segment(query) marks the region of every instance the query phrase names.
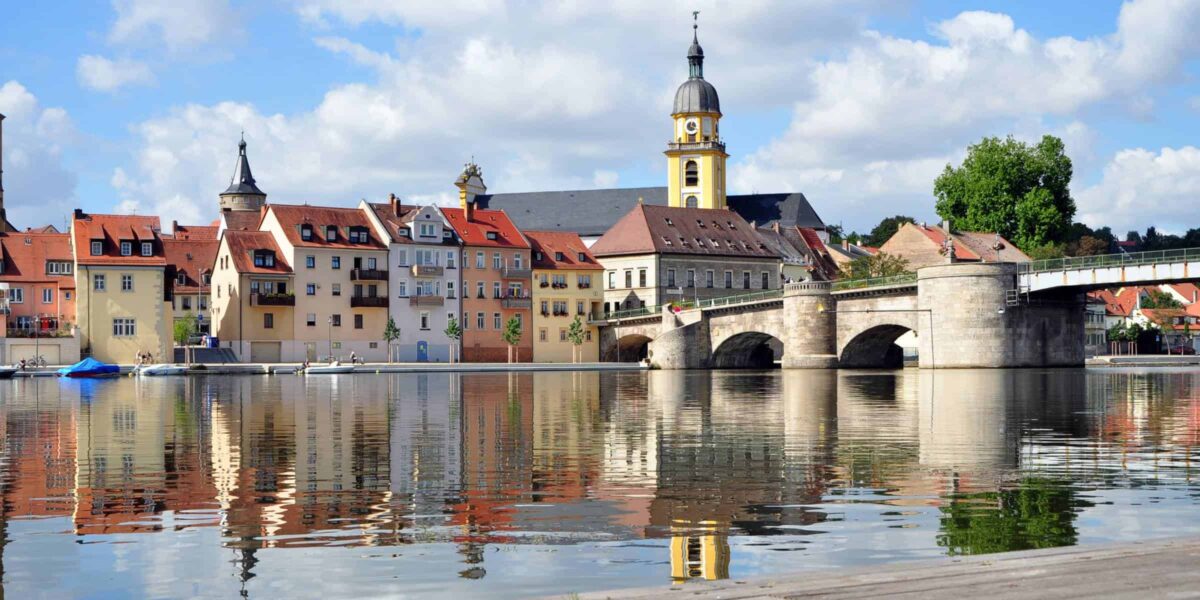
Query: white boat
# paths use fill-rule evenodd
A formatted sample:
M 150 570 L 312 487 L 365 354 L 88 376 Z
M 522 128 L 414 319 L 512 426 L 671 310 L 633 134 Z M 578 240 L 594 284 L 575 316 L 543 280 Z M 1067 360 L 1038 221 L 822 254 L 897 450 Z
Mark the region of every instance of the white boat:
M 157 364 L 138 367 L 136 372 L 141 376 L 174 376 L 187 374 L 188 366 L 169 364 Z
M 309 366 L 304 370 L 305 374 L 342 374 L 354 372 L 354 365 L 344 365 L 337 361 L 324 365 Z

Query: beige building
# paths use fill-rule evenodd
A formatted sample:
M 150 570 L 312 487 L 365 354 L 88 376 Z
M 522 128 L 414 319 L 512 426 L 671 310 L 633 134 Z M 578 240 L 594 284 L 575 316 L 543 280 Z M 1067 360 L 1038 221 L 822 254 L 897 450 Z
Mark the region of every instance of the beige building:
M 913 271 L 922 267 L 947 264 L 954 262 L 1029 262 L 1029 257 L 997 233 L 953 231 L 947 222 L 941 225 L 929 225 L 922 223 L 906 223 L 879 248 L 880 252 L 903 258 L 908 261 L 908 268 Z
M 259 363 L 281 362 L 285 356 L 292 361 L 296 353 L 294 332 L 296 299 L 291 266 L 282 255 L 271 232 L 227 230 L 222 237 L 216 256 L 210 291 L 213 327 L 212 334 L 217 336 L 221 346 L 231 348 L 240 360 Z
M 560 232 L 524 231 L 533 251 L 533 362 L 595 362 L 599 360 L 599 334 L 596 326 L 588 324 L 592 316 L 600 314 L 603 295 L 601 280 L 604 269 L 590 252 L 577 234 Z M 576 347 L 569 337 L 569 330 L 576 317 L 582 322 L 584 336 L 583 343 Z
M 170 361 L 173 319 L 171 283 L 166 276 L 166 266 L 158 217 L 130 215 L 91 215 L 76 209 L 71 228 L 77 296 L 77 319 L 82 353 L 104 362 L 129 364 L 135 362 L 139 352 L 149 352 L 155 361 Z

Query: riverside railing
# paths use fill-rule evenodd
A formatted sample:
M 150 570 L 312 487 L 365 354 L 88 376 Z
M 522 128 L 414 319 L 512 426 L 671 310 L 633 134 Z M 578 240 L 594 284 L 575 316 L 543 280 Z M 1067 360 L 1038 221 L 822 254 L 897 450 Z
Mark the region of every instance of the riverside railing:
M 1200 248 L 1149 251 L 1092 256 L 1070 257 L 1038 260 L 1020 264 L 1019 268 L 1021 273 L 1031 273 L 1112 267 L 1128 266 L 1191 261 L 1200 261 Z

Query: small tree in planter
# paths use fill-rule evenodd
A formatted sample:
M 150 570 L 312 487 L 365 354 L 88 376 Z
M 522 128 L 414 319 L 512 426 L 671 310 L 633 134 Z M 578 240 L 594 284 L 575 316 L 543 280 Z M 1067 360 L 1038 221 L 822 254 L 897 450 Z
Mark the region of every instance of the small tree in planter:
M 177 346 L 182 347 L 184 351 L 185 362 L 190 363 L 187 344 L 190 337 L 196 328 L 196 319 L 193 315 L 188 315 L 175 321 L 173 325 L 173 338 Z
M 394 320 L 391 316 L 389 316 L 383 335 L 388 347 L 388 361 L 389 363 L 393 362 L 394 356 L 394 342 L 401 337 L 401 333 Z
M 572 356 L 573 362 L 578 363 L 580 346 L 584 343 L 586 332 L 580 316 L 577 314 L 567 330 L 567 338 L 572 345 Z
M 445 329 L 444 333 L 450 341 L 450 362 L 454 364 L 455 358 L 455 354 L 458 342 L 462 335 L 462 330 L 456 318 L 451 316 Z
M 515 315 L 506 322 L 502 336 L 504 341 L 509 347 L 508 358 L 508 362 L 514 362 L 513 357 L 515 349 L 517 352 L 517 362 L 519 362 L 519 349 L 515 347 L 519 344 L 522 335 L 521 322 Z

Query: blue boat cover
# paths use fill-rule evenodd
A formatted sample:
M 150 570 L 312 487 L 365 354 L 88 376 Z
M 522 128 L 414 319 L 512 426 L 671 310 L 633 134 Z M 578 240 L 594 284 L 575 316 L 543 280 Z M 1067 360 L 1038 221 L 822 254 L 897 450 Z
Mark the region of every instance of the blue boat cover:
M 76 376 L 93 375 L 117 373 L 121 370 L 118 366 L 106 364 L 89 357 L 71 366 L 61 368 L 57 371 L 60 376 Z

